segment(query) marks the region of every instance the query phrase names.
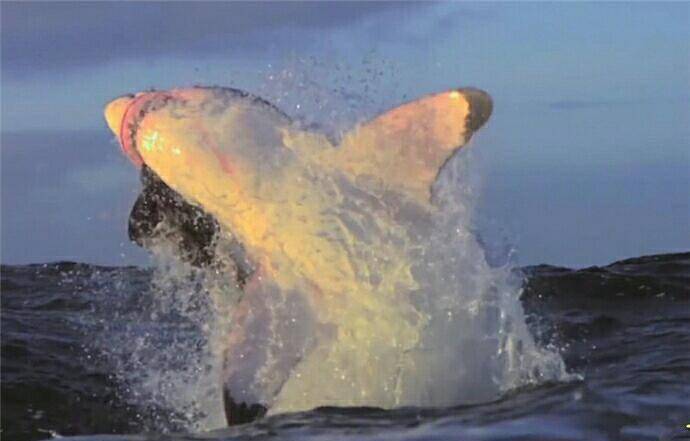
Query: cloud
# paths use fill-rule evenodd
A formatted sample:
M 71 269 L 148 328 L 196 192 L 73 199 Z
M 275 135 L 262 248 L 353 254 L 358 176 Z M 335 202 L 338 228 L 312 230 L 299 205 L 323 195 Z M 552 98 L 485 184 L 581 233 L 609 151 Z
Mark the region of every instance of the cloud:
M 149 56 L 231 53 L 262 51 L 273 46 L 283 47 L 297 42 L 304 43 L 301 37 L 304 31 L 323 31 L 325 37 L 329 30 L 353 24 L 366 17 L 400 9 L 410 10 L 422 6 L 414 3 L 378 2 L 211 2 L 207 3 L 169 2 L 142 3 L 138 2 L 92 2 L 74 3 L 32 2 L 2 2 L 2 70 L 10 74 L 27 74 L 108 62 L 117 59 L 135 59 Z M 279 31 L 286 38 L 276 38 Z

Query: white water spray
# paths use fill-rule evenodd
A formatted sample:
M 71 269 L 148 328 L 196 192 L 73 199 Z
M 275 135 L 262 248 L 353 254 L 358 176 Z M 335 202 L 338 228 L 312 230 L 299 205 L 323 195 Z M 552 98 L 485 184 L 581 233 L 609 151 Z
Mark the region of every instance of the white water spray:
M 358 305 L 371 314 L 362 317 L 353 313 L 330 323 L 320 322 L 303 307 L 307 302 L 300 293 L 267 292 L 255 311 L 257 318 L 266 315 L 266 325 L 253 341 L 255 354 L 238 369 L 232 385 L 240 399 L 257 397 L 272 404 L 272 412 L 302 410 L 321 405 L 416 406 L 447 406 L 492 400 L 509 390 L 523 385 L 568 378 L 558 353 L 538 347 L 529 333 L 519 298 L 520 288 L 508 267 L 491 268 L 473 230 L 476 185 L 469 152 L 461 152 L 446 165 L 434 189 L 435 203 L 440 209 L 417 225 L 405 212 L 389 239 L 411 262 L 412 284 L 402 284 L 391 298 L 376 298 L 377 310 Z M 163 246 L 154 251 L 156 256 L 149 331 L 133 325 L 114 343 L 120 352 L 121 376 L 134 400 L 173 410 L 178 423 L 194 431 L 224 426 L 220 388 L 224 379 L 223 358 L 228 348 L 232 311 L 242 293 L 234 284 L 233 271 L 197 270 L 170 258 L 171 250 Z M 333 216 L 341 220 L 354 238 L 375 235 L 380 225 L 387 225 L 385 201 L 373 201 L 382 211 L 372 210 L 371 196 L 358 194 L 334 184 L 344 201 Z M 375 265 L 368 266 L 366 282 L 376 284 L 378 276 Z M 286 75 L 280 84 L 290 90 L 292 79 L 305 76 Z M 365 253 L 379 245 L 358 248 L 355 241 L 354 250 Z M 311 93 L 316 83 L 300 81 Z M 359 207 L 355 220 L 347 207 Z M 320 99 L 317 109 L 332 105 Z M 284 361 L 293 358 L 300 359 L 296 364 Z M 278 95 L 291 96 L 283 90 Z

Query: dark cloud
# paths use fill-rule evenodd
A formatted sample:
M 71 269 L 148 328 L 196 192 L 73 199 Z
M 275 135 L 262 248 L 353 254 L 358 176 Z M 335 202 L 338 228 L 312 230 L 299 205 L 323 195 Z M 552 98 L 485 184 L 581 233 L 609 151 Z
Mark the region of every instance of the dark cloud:
M 99 2 L 63 3 L 45 2 L 17 3 L 2 2 L 2 70 L 10 74 L 27 74 L 73 66 L 91 65 L 117 59 L 132 59 L 155 55 L 173 55 L 225 53 L 266 50 L 270 46 L 288 46 L 292 42 L 303 41 L 297 38 L 305 30 L 322 30 L 326 39 L 328 30 L 355 23 L 365 17 L 399 9 L 408 11 L 421 7 L 416 3 L 372 2 L 214 2 L 204 3 L 170 2 L 143 3 L 137 2 Z M 284 39 L 273 38 L 279 30 Z

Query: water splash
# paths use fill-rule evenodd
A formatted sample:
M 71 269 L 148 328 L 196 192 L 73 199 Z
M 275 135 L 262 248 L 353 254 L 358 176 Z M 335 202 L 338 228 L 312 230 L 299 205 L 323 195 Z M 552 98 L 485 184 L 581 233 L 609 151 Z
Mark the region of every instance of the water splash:
M 266 99 L 287 113 L 304 128 L 316 129 L 337 140 L 342 132 L 386 109 L 407 99 L 402 89 L 399 77 L 400 67 L 394 60 L 387 59 L 372 51 L 358 62 L 344 62 L 335 58 L 297 57 L 289 58 L 281 67 L 269 65 L 255 94 Z
M 310 313 L 310 302 L 301 291 L 282 292 L 279 286 L 268 287 L 261 299 L 249 304 L 257 331 L 242 350 L 243 361 L 229 360 L 239 366 L 229 381 L 240 399 L 256 398 L 272 404 L 272 412 L 299 410 L 321 405 L 418 406 L 446 406 L 491 400 L 511 389 L 528 384 L 568 379 L 563 363 L 556 351 L 538 347 L 529 333 L 519 299 L 520 285 L 507 266 L 491 267 L 475 232 L 473 220 L 478 190 L 471 154 L 462 152 L 446 165 L 433 191 L 438 211 L 420 216 L 415 207 L 406 207 L 400 212 L 394 229 L 389 229 L 390 206 L 382 194 L 367 194 L 334 180 L 322 179 L 343 201 L 331 215 L 342 226 L 358 278 L 368 286 L 383 286 L 373 297 L 344 296 L 327 304 L 328 313 Z M 232 325 L 233 309 L 243 293 L 233 283 L 232 265 L 219 265 L 203 271 L 177 261 L 165 244 L 154 250 L 154 279 L 148 295 L 152 299 L 139 320 L 131 318 L 122 329 L 109 328 L 103 349 L 118 363 L 117 374 L 130 401 L 170 410 L 161 423 L 194 431 L 224 426 L 220 387 L 228 378 L 224 365 Z M 271 74 L 259 93 L 298 118 L 303 126 L 317 126 L 335 136 L 344 128 L 379 109 L 374 94 L 368 93 L 380 79 L 379 69 L 362 90 L 348 94 L 348 73 L 325 89 L 328 67 L 314 64 L 314 60 Z M 395 255 L 412 264 L 399 280 L 391 280 L 389 270 L 397 264 L 386 260 L 386 255 Z M 358 257 L 376 264 L 357 267 Z M 386 254 L 385 246 L 396 250 Z
M 436 346 L 444 345 L 449 356 L 445 367 L 455 365 L 460 372 L 439 390 L 456 390 L 451 395 L 452 401 L 477 402 L 489 400 L 517 387 L 549 381 L 559 381 L 571 379 L 561 358 L 554 348 L 541 348 L 537 346 L 526 325 L 524 312 L 520 299 L 522 280 L 515 275 L 509 263 L 496 267 L 489 264 L 485 247 L 479 241 L 474 223 L 475 208 L 480 196 L 477 190 L 480 181 L 470 149 L 457 154 L 444 168 L 435 186 L 434 193 L 438 205 L 442 207 L 436 220 L 434 232 L 427 245 L 429 262 L 433 262 L 434 270 L 428 273 L 429 293 L 435 300 L 431 309 L 437 329 L 428 334 Z
M 343 244 L 351 255 L 368 260 L 358 273 L 365 286 L 375 286 L 373 293 L 362 294 L 361 290 L 343 294 L 348 306 L 341 306 L 338 299 L 323 302 L 321 308 L 334 310 L 338 313 L 317 321 L 331 325 L 330 333 L 314 328 L 315 341 L 309 355 L 297 365 L 273 403 L 272 412 L 303 410 L 322 405 L 395 407 L 404 406 L 448 406 L 493 400 L 508 390 L 525 385 L 568 378 L 563 362 L 556 352 L 538 347 L 527 329 L 523 310 L 519 300 L 520 284 L 508 266 L 494 268 L 489 265 L 474 232 L 472 218 L 476 196 L 470 156 L 462 153 L 447 165 L 435 188 L 435 198 L 440 210 L 426 218 L 410 206 L 410 213 L 400 213 L 394 231 L 377 230 L 392 226 L 386 219 L 388 207 L 384 199 L 370 201 L 371 196 L 340 189 L 343 201 L 334 215 L 345 222 L 350 235 Z M 391 268 L 405 268 L 402 262 L 411 262 L 409 279 L 402 271 L 397 280 L 390 281 Z M 390 260 L 391 256 L 400 256 L 400 261 Z
M 226 426 L 222 403 L 222 371 L 223 353 L 230 327 L 231 307 L 242 293 L 234 283 L 235 277 L 231 266 L 225 266 L 228 270 L 199 270 L 179 260 L 170 246 L 160 244 L 153 251 L 152 263 L 154 268 L 149 287 L 143 291 L 120 284 L 116 294 L 128 295 L 126 301 L 109 299 L 104 296 L 100 314 L 112 314 L 106 318 L 102 331 L 97 337 L 97 345 L 119 384 L 121 398 L 139 410 L 142 423 L 157 431 L 185 430 L 198 431 Z

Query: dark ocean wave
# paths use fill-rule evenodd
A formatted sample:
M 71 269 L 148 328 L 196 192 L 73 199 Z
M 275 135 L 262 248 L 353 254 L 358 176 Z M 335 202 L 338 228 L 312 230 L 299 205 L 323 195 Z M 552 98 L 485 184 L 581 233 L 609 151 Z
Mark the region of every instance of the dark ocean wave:
M 522 298 L 530 327 L 541 344 L 559 348 L 569 370 L 582 375 L 582 381 L 536 386 L 511 392 L 495 402 L 444 409 L 402 409 L 393 411 L 325 408 L 299 414 L 274 416 L 249 425 L 203 434 L 210 439 L 266 438 L 280 436 L 290 439 L 390 439 L 618 439 L 641 440 L 683 435 L 682 429 L 690 418 L 690 252 L 625 259 L 607 266 L 575 270 L 544 265 L 520 269 L 525 278 Z M 2 324 L 2 440 L 30 440 L 48 438 L 51 434 L 70 435 L 155 433 L 123 439 L 192 439 L 192 435 L 164 435 L 185 430 L 191 417 L 183 411 L 136 400 L 111 359 L 102 354 L 104 332 L 125 322 L 141 327 L 143 334 L 161 331 L 151 319 L 151 270 L 134 267 L 113 268 L 66 262 L 37 265 L 2 266 L 1 304 Z M 189 331 L 190 351 L 197 344 Z M 97 435 L 86 439 L 104 439 Z

